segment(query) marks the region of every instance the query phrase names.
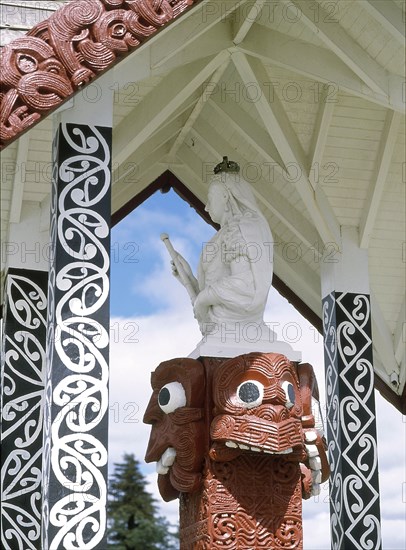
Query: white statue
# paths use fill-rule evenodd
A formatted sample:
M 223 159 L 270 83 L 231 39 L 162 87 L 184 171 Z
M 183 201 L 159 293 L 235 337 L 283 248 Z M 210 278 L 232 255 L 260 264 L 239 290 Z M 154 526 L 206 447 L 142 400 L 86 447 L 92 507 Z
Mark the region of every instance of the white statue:
M 267 221 L 258 208 L 252 188 L 237 172 L 224 171 L 216 174 L 211 180 L 208 193 L 208 201 L 205 209 L 209 214 L 212 220 L 220 225 L 220 229 L 209 242 L 204 244 L 198 267 L 197 277 L 194 276 L 188 262 L 174 250 L 166 234 L 161 236 L 171 255 L 173 274 L 187 289 L 192 301 L 194 313 L 204 337 L 220 330 L 230 333 L 238 327 L 239 332 L 248 326 L 257 330 L 262 327 L 269 333 L 262 320 L 273 273 L 273 238 Z M 220 166 L 237 166 L 225 160 Z

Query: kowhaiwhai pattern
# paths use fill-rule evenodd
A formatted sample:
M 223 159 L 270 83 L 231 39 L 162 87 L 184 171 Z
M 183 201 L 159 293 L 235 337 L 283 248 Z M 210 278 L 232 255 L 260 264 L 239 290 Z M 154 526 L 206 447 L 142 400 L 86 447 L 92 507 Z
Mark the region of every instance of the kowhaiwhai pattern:
M 325 297 L 323 304 L 323 317 L 325 340 L 326 385 L 328 404 L 327 422 L 331 471 L 330 486 L 330 497 L 332 540 L 332 548 L 339 550 L 346 548 L 379 550 L 381 546 L 378 471 L 374 395 L 374 380 L 372 358 L 372 345 L 369 297 L 361 294 L 343 293 L 335 293 Z
M 45 357 L 46 320 L 47 299 L 46 295 L 47 273 L 22 269 L 9 269 L 6 281 L 5 327 L 3 343 L 1 383 L 2 393 L 1 421 L 2 425 L 1 440 L 1 534 L 2 548 L 9 550 L 20 548 L 31 550 L 40 550 L 42 442 Z
M 49 280 L 49 314 L 50 334 L 47 351 L 50 370 L 47 375 L 46 394 L 48 413 L 45 432 L 48 440 L 45 444 L 46 463 L 44 477 L 47 489 L 44 506 L 44 549 L 75 548 L 82 550 L 105 547 L 107 480 L 107 447 L 109 312 L 109 273 L 111 129 L 61 123 L 55 143 L 55 164 L 51 232 L 53 240 L 53 257 Z

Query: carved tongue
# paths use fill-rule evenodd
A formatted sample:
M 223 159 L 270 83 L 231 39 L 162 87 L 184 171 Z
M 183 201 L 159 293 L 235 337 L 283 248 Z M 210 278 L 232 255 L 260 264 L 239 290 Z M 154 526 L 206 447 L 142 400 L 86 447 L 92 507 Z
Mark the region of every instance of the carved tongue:
M 168 447 L 162 455 L 158 462 L 156 464 L 156 470 L 158 474 L 164 475 L 168 472 L 170 465 L 171 467 L 174 462 L 176 457 L 176 451 L 173 447 Z

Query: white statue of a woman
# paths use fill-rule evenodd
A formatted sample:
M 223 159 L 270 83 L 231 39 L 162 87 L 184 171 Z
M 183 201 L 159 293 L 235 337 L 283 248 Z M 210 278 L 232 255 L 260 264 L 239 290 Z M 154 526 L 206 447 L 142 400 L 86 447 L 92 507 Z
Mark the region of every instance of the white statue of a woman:
M 192 300 L 195 316 L 198 321 L 203 336 L 222 331 L 229 334 L 243 331 L 248 326 L 257 330 L 267 330 L 262 320 L 273 273 L 273 238 L 267 221 L 258 208 L 251 186 L 236 172 L 223 171 L 216 174 L 210 182 L 206 209 L 212 220 L 220 225 L 220 229 L 209 242 L 204 244 L 198 267 L 197 277 L 194 276 L 188 263 L 178 252 L 172 262 L 173 273 L 188 290 Z M 225 165 L 227 170 L 227 159 Z

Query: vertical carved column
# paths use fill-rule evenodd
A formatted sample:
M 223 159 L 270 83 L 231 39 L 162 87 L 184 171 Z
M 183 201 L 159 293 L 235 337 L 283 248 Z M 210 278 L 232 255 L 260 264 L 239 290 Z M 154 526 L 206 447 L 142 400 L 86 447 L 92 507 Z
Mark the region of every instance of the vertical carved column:
M 109 263 L 111 195 L 111 128 L 62 123 L 56 133 L 53 149 L 54 164 L 51 215 L 52 260 L 50 268 L 48 294 L 49 303 L 48 316 L 46 398 L 44 437 L 43 549 L 72 548 L 106 548 L 107 449 L 108 373 L 109 334 Z
M 144 422 L 153 425 L 145 460 L 157 462 L 159 492 L 165 501 L 180 498 L 180 550 L 216 550 L 303 549 L 302 518 L 302 499 L 318 493 L 319 485 L 329 475 L 321 426 L 318 420 L 318 392 L 312 365 L 292 363 L 281 353 L 252 353 L 229 359 L 206 357 L 170 360 L 160 364 L 151 377 L 153 393 L 144 416 Z
M 357 241 L 349 231 L 343 234 L 343 252 L 339 262 L 330 267 L 329 282 L 341 289 L 327 292 L 323 300 L 323 322 L 325 353 L 328 451 L 331 470 L 330 479 L 330 501 L 332 548 L 339 550 L 352 550 L 368 548 L 376 550 L 381 549 L 380 514 L 374 388 L 374 380 L 371 323 L 371 307 L 368 293 L 360 291 L 368 286 L 367 258 L 364 250 L 360 251 L 353 245 Z
M 2 548 L 9 550 L 20 548 L 41 550 L 40 530 L 41 522 L 41 485 L 44 387 L 47 301 L 46 293 L 48 272 L 26 269 L 9 269 L 7 274 L 5 288 L 6 300 L 4 314 L 1 384 L 2 391 L 1 400 L 1 534 Z

